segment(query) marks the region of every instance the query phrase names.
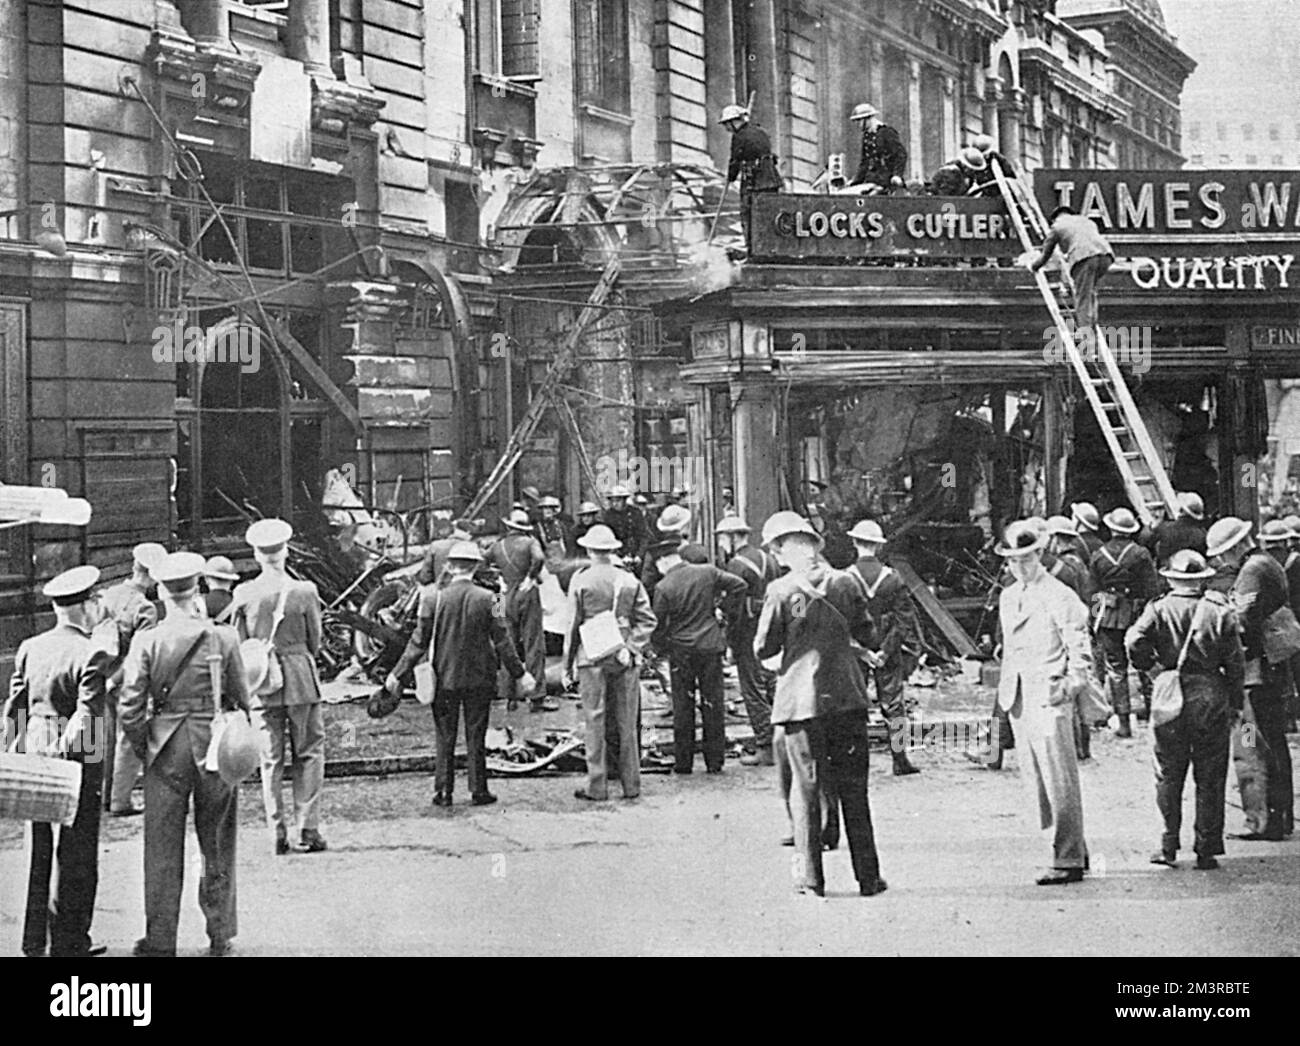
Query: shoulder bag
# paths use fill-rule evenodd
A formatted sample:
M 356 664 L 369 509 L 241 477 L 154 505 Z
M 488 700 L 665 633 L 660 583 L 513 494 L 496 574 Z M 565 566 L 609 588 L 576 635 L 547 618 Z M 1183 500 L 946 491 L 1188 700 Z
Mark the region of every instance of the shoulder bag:
M 275 635 L 284 617 L 290 581 L 286 576 L 280 591 L 269 635 L 264 639 L 253 637 L 243 640 L 240 645 L 241 658 L 246 665 L 265 661 L 266 667 L 261 679 L 252 689 L 252 695 L 265 696 L 282 690 L 284 686 L 283 668 L 274 644 Z
M 1202 602 L 1198 601 L 1190 619 L 1187 633 L 1174 668 L 1162 671 L 1153 679 L 1151 702 L 1151 719 L 1153 726 L 1158 727 L 1176 719 L 1182 713 L 1184 701 L 1181 685 L 1181 671 L 1187 656 Z
M 1263 622 L 1263 643 L 1265 660 L 1274 665 L 1287 661 L 1300 651 L 1300 623 L 1289 605 L 1283 604 Z

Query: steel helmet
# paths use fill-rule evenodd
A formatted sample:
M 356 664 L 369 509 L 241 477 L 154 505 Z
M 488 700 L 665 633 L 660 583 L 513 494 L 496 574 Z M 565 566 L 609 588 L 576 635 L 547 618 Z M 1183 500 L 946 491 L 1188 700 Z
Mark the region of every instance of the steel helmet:
M 734 120 L 747 119 L 750 115 L 748 110 L 744 107 L 736 104 L 732 104 L 724 107 L 718 123 L 725 124 Z
M 1300 515 L 1288 515 L 1283 521 L 1289 529 L 1292 538 L 1300 538 Z
M 589 501 L 584 501 L 577 509 L 578 516 L 599 514 L 600 510 L 599 506 Z
M 963 166 L 969 169 L 978 171 L 986 169 L 987 163 L 983 153 L 977 148 L 973 147 L 967 147 L 962 149 L 959 155 L 959 163 Z
M 883 544 L 887 541 L 879 524 L 872 520 L 861 520 L 845 535 L 851 539 L 866 543 Z
M 1101 521 L 1099 511 L 1092 503 L 1084 502 L 1078 502 L 1071 505 L 1071 517 L 1087 529 L 1095 531 L 1099 528 Z
M 1130 534 L 1138 532 L 1142 526 L 1128 507 L 1119 506 L 1103 517 L 1103 523 L 1114 533 Z
M 1200 520 L 1204 518 L 1205 510 L 1204 501 L 1200 495 L 1194 492 L 1182 492 L 1177 495 L 1180 508 L 1184 514 L 1194 519 Z
M 1290 540 L 1292 533 L 1290 527 L 1281 519 L 1273 519 L 1263 524 L 1262 528 L 1256 536 L 1257 540 L 1263 545 L 1282 544 Z
M 874 106 L 868 103 L 862 103 L 855 106 L 850 117 L 850 121 L 855 121 L 867 119 L 871 117 L 879 115 L 879 110 Z
M 776 512 L 764 523 L 761 534 L 762 543 L 767 546 L 782 537 L 794 534 L 803 534 L 821 540 L 820 536 L 807 519 L 792 511 L 785 510 Z
M 1077 531 L 1074 522 L 1065 516 L 1058 515 L 1050 517 L 1047 521 L 1047 531 L 1050 536 L 1063 535 L 1077 537 Z
M 1171 556 L 1167 567 L 1159 571 L 1162 576 L 1175 580 L 1196 580 L 1207 579 L 1214 576 L 1215 571 L 1207 565 L 1205 558 L 1192 549 L 1184 549 L 1176 552 Z
M 1251 523 L 1232 516 L 1217 520 L 1209 529 L 1206 536 L 1207 556 L 1212 557 L 1220 555 L 1236 545 L 1250 533 Z
M 749 533 L 751 530 L 750 526 L 741 517 L 735 514 L 726 516 L 719 522 L 715 528 L 715 534 L 718 535 L 730 533 Z

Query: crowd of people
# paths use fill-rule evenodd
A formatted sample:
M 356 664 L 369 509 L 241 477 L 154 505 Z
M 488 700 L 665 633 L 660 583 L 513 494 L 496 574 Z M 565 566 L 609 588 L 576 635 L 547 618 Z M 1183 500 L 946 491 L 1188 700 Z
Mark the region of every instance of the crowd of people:
M 781 510 L 764 522 L 758 542 L 743 517 L 724 514 L 714 531 L 718 564 L 691 536 L 692 515 L 678 491 L 649 519 L 626 488 L 613 489 L 606 510 L 584 501 L 571 525 L 558 500 L 527 491 L 487 549 L 460 526 L 433 542 L 423 565 L 416 629 L 384 687 L 399 696 L 411 671 L 426 658 L 433 678 L 434 805 L 454 805 L 454 741 L 464 712 L 471 803 L 490 805 L 484 740 L 493 699 L 547 701 L 538 586 L 548 564 L 562 570 L 569 614 L 560 663 L 561 685 L 577 691 L 585 719 L 587 778 L 576 799 L 606 802 L 616 781 L 625 800 L 641 794 L 641 674 L 662 674 L 671 692 L 675 774 L 694 772 L 698 705 L 705 773 L 721 773 L 726 758 L 724 660 L 730 650 L 754 738 L 742 764 L 775 767 L 800 894 L 824 894 L 823 850 L 837 848 L 842 825 L 861 895 L 885 891 L 868 798 L 870 690 L 890 726 L 893 774 L 913 776 L 904 688 L 922 646 L 916 609 L 901 577 L 880 557 L 888 539 L 877 522 L 862 519 L 848 532 L 857 560 L 842 571 L 825 562 L 823 538 L 807 517 Z M 4 712 L 25 751 L 75 759 L 82 764 L 80 806 L 71 826 L 33 825 L 23 954 L 95 955 L 91 936 L 101 812 L 130 817 L 135 776 L 144 769 L 145 936 L 134 947 L 138 955 L 174 955 L 182 884 L 185 823 L 192 805 L 203 864 L 199 896 L 213 955 L 228 954 L 237 929 L 235 878 L 237 780 L 228 779 L 208 756 L 212 722 L 220 709 L 246 712 L 260 731 L 263 802 L 274 854 L 319 852 L 325 735 L 315 657 L 321 638 L 320 596 L 284 569 L 291 525 L 265 519 L 247 528 L 259 575 L 239 585 L 230 560 L 138 545 L 130 577 L 100 595 L 92 565 L 63 572 L 45 586 L 57 623 L 21 644 Z M 1003 749 L 1014 747 L 1054 850 L 1040 885 L 1079 882 L 1088 867 L 1078 763 L 1090 757 L 1091 734 L 1113 716 L 1118 737 L 1133 737 L 1132 719 L 1151 720 L 1162 832 L 1152 862 L 1173 866 L 1181 846 L 1181 796 L 1189 767 L 1196 785 L 1195 867 L 1212 870 L 1223 851 L 1228 759 L 1236 764 L 1248 839 L 1280 841 L 1294 830 L 1288 739 L 1300 661 L 1300 517 L 1270 520 L 1259 529 L 1232 516 L 1207 526 L 1201 498 L 1183 493 L 1178 516 L 1146 530 L 1123 505 L 1103 515 L 1083 501 L 1065 515 L 1012 522 L 995 550 L 1007 567 L 999 606 L 1000 680 L 983 768 L 1001 769 Z M 281 798 L 287 746 L 292 755 L 292 813 Z M 115 725 L 107 736 L 96 736 L 107 712 Z

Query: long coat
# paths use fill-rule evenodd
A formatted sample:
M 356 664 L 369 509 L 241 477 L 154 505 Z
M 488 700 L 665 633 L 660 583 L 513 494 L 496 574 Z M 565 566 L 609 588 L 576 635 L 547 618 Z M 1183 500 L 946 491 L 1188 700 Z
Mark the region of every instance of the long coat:
M 268 708 L 318 703 L 322 698 L 314 659 L 321 646 L 322 624 L 320 599 L 315 583 L 285 577 L 288 588 L 284 616 L 273 640 L 283 669 L 284 685 L 282 690 L 255 698 L 255 706 Z M 235 588 L 229 615 L 241 638 L 269 638 L 280 591 L 280 582 L 274 575 L 264 574 Z

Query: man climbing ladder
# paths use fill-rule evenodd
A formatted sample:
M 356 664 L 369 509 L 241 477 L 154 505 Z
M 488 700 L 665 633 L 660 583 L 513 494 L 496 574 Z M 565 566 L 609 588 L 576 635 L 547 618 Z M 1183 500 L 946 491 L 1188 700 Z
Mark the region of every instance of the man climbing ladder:
M 1050 230 L 1038 257 L 1029 268 L 1036 273 L 1049 262 L 1058 246 L 1064 256 L 1074 289 L 1076 332 L 1084 332 L 1084 338 L 1091 339 L 1098 324 L 1098 305 L 1097 286 L 1114 262 L 1113 250 L 1092 219 L 1081 216 L 1071 207 L 1059 206 L 1050 217 Z

